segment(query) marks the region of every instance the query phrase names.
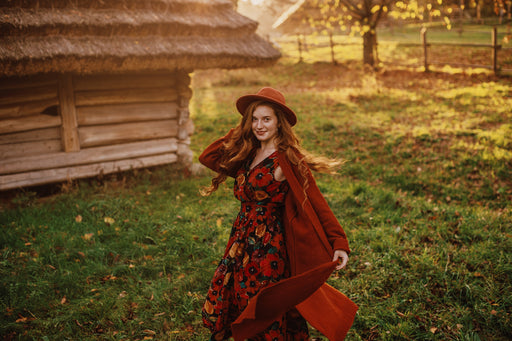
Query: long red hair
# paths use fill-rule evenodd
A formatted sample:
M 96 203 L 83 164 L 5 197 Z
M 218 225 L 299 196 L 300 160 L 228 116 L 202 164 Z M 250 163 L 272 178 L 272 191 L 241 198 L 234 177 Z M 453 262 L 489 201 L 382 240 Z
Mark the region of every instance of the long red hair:
M 297 137 L 282 111 L 277 106 L 270 102 L 260 101 L 255 101 L 248 106 L 238 125 L 234 129 L 232 136 L 222 147 L 224 152 L 219 164 L 220 170 L 219 174 L 213 178 L 210 186 L 200 193 L 206 196 L 214 192 L 227 178 L 228 174 L 233 174 L 241 167 L 260 145 L 252 130 L 252 114 L 257 107 L 263 105 L 272 108 L 278 120 L 278 132 L 276 138 L 276 147 L 279 152 L 285 154 L 287 158 L 292 164 L 297 166 L 303 179 L 303 190 L 305 195 L 308 184 L 308 168 L 315 171 L 327 173 L 334 173 L 335 168 L 341 164 L 341 161 L 320 156 L 315 156 L 304 150 L 301 146 L 299 138 Z

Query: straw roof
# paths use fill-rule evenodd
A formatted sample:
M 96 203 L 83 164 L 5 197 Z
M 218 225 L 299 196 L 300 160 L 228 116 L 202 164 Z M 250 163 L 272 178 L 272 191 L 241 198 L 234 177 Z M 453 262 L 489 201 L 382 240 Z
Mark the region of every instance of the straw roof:
M 255 34 L 258 23 L 234 11 L 231 1 L 225 0 L 120 0 L 116 1 L 70 0 L 3 0 L 0 9 L 0 76 L 29 75 L 40 73 L 61 72 L 85 73 L 183 69 L 187 70 L 211 68 L 235 68 L 267 65 L 276 61 L 281 54 L 270 44 Z

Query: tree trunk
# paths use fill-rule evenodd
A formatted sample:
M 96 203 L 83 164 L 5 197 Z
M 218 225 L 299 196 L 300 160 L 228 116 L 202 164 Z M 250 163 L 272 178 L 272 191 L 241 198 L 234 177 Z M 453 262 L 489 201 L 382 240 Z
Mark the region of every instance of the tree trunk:
M 375 30 L 370 30 L 365 32 L 363 36 L 363 63 L 368 65 L 372 67 L 376 66 L 378 61 L 377 54 L 377 38 Z

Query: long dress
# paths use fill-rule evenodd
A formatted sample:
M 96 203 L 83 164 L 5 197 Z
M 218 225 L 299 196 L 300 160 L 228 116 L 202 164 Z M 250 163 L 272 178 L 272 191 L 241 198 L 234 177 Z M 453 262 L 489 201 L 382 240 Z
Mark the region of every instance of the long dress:
M 239 170 L 235 179 L 234 192 L 236 198 L 241 201 L 241 208 L 235 220 L 225 252 L 214 274 L 202 312 L 204 325 L 212 331 L 211 340 L 227 340 L 231 335 L 231 325 L 245 308 L 249 300 L 258 293 L 260 289 L 271 283 L 277 282 L 290 276 L 285 244 L 284 231 L 282 220 L 284 201 L 289 186 L 286 180 L 280 182 L 274 178 L 274 171 L 278 167 L 276 151 L 251 169 L 248 163 Z M 287 340 L 300 341 L 309 339 L 307 323 L 301 315 L 294 309 L 275 321 L 263 332 L 250 340 Z

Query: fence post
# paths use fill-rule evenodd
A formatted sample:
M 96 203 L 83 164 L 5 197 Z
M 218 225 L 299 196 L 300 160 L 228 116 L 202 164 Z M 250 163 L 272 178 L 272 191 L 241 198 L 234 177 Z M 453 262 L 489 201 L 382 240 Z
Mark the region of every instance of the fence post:
M 493 53 L 492 57 L 493 69 L 495 75 L 497 75 L 498 71 L 498 49 L 502 46 L 498 45 L 498 42 L 497 27 L 493 27 L 492 36 Z
M 330 40 L 331 56 L 331 57 L 333 65 L 337 65 L 337 61 L 335 59 L 334 49 L 333 34 L 331 30 L 329 33 Z
M 427 28 L 425 27 L 423 27 L 421 31 L 421 38 L 423 46 L 424 58 L 424 64 L 425 72 L 429 72 L 428 57 L 428 53 L 427 34 Z
M 302 44 L 300 35 L 297 35 L 298 46 L 299 54 L 299 63 L 302 63 L 303 62 L 302 51 Z

